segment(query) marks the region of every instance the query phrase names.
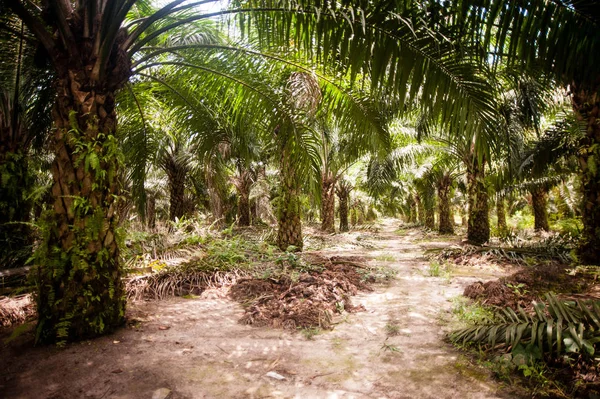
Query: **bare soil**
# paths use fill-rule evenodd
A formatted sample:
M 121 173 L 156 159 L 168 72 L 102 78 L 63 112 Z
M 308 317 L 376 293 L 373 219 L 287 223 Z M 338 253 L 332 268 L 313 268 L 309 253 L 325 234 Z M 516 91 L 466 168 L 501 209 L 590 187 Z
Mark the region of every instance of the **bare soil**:
M 398 275 L 387 283 L 372 285 L 368 291 L 352 278 L 350 265 L 344 272 L 350 276 L 344 292 L 350 292 L 352 308 L 365 309 L 356 313 L 345 312 L 330 319 L 328 329 L 303 329 L 302 318 L 295 319 L 281 309 L 279 322 L 259 317 L 268 301 L 255 301 L 245 308 L 223 290 L 209 289 L 199 297 L 173 297 L 158 301 L 132 301 L 129 306 L 127 326 L 108 336 L 59 348 L 49 346 L 33 348 L 31 330 L 0 348 L 0 398 L 151 398 L 162 388 L 168 389 L 171 398 L 505 398 L 516 397 L 493 379 L 487 370 L 474 365 L 444 340 L 445 330 L 440 318 L 453 307 L 449 299 L 461 294 L 467 285 L 502 272 L 466 267 L 448 278 L 428 277 L 429 262 L 423 257 L 423 250 L 456 244 L 458 237 L 444 237 L 433 243 L 419 242 L 423 237 L 418 230 L 397 231 L 398 221 L 385 220 L 379 232 L 352 232 L 325 238 L 336 245 L 319 251 L 318 255 L 325 257 L 358 257 L 371 266 L 388 266 L 397 270 Z M 236 298 L 262 293 L 291 295 L 273 282 L 259 288 L 250 280 L 242 280 L 232 295 Z M 345 295 L 305 281 L 318 296 Z M 249 315 L 264 322 L 247 325 Z M 288 297 L 299 301 L 300 292 Z

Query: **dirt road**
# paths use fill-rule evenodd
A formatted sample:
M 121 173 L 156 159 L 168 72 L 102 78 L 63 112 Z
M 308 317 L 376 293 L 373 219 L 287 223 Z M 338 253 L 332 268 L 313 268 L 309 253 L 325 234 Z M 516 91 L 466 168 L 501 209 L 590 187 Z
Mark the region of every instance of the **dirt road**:
M 456 297 L 473 278 L 461 273 L 461 277 L 428 277 L 429 262 L 423 258 L 423 247 L 448 245 L 444 242 L 423 243 L 417 230 L 396 232 L 397 222 L 386 219 L 380 232 L 369 234 L 370 249 L 349 245 L 359 233 L 340 235 L 339 246 L 320 253 L 366 256 L 372 265 L 386 265 L 397 270 L 398 276 L 387 284 L 375 285 L 374 290 L 354 297 L 352 303 L 365 305 L 366 312 L 342 315 L 332 331 L 295 333 L 247 326 L 237 323 L 244 311 L 240 305 L 215 293 L 196 299 L 174 298 L 163 301 L 138 303 L 130 306 L 131 316 L 140 321 L 107 337 L 70 345 L 64 349 L 50 347 L 30 348 L 28 343 L 14 343 L 0 350 L 0 398 L 200 398 L 486 398 L 507 397 L 486 370 L 471 365 L 459 352 L 443 341 L 445 331 L 439 319 L 452 308 L 451 298 Z

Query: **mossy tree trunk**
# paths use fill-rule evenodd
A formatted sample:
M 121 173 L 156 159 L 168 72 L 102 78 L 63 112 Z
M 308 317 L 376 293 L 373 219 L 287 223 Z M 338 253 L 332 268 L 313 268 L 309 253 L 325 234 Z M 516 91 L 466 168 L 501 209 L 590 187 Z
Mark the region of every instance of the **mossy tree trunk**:
M 438 188 L 437 186 L 438 196 L 439 218 L 439 223 L 438 230 L 440 234 L 454 234 L 454 225 L 450 202 L 452 182 L 451 176 L 445 173 L 438 182 Z
M 469 214 L 468 220 L 467 237 L 470 242 L 476 245 L 481 245 L 488 241 L 490 237 L 489 215 L 488 196 L 485 180 L 485 161 L 480 162 L 475 158 L 469 165 L 467 170 L 468 190 Z
M 284 146 L 280 160 L 280 202 L 278 212 L 278 246 L 282 251 L 286 251 L 291 245 L 296 250 L 302 250 L 303 246 L 303 242 L 301 218 L 300 187 L 299 181 L 293 161 L 290 156 L 288 149 Z
M 334 222 L 335 224 L 335 189 L 336 181 L 330 172 L 326 171 L 322 174 L 321 187 L 322 198 L 321 205 L 321 230 L 330 233 L 335 232 Z
M 505 206 L 504 197 L 498 193 L 496 193 L 496 213 L 498 221 L 497 222 L 497 228 L 499 236 L 505 236 L 508 232 L 506 217 L 506 210 Z
M 547 205 L 548 190 L 544 187 L 537 187 L 529 190 L 531 195 L 533 212 L 534 216 L 534 229 L 537 231 L 550 231 L 548 220 Z
M 337 184 L 336 191 L 339 201 L 339 208 L 340 226 L 339 228 L 340 232 L 345 232 L 349 231 L 348 217 L 349 209 L 349 203 L 350 193 L 353 188 L 350 183 L 344 180 L 342 180 Z
M 99 82 L 89 77 L 94 63 L 77 68 L 77 64 L 64 60 L 64 69 L 58 71 L 57 98 L 52 114 L 56 130 L 52 138 L 55 158 L 52 164 L 54 209 L 46 216 L 44 238 L 36 254 L 36 272 L 38 323 L 38 339 L 45 342 L 60 342 L 92 337 L 111 331 L 124 323 L 125 299 L 117 235 L 118 219 L 117 210 L 121 187 L 119 177 L 122 160 L 119 144 L 114 135 L 116 131 L 115 92 L 128 79 L 130 67 L 126 57 L 118 54 L 105 80 Z M 83 45 L 82 53 L 89 49 Z
M 600 84 L 597 80 L 595 87 L 591 88 L 580 87 L 574 83 L 572 89 L 573 93 L 572 102 L 575 113 L 579 121 L 585 124 L 586 128 L 585 136 L 581 140 L 578 153 L 581 172 L 582 211 L 583 231 L 581 243 L 578 252 L 581 261 L 587 264 L 600 265 L 600 122 L 600 96 L 599 92 Z

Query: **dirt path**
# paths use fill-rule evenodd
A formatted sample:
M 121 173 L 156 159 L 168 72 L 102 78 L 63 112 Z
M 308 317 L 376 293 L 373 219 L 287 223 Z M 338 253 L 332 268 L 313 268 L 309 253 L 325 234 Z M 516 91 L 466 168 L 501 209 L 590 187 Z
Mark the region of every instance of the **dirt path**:
M 244 310 L 236 303 L 224 298 L 187 299 L 175 298 L 165 301 L 135 304 L 129 310 L 141 323 L 125 328 L 110 336 L 69 346 L 65 349 L 47 348 L 28 348 L 29 343 L 12 344 L 0 350 L 0 398 L 157 398 L 168 389 L 172 398 L 487 398 L 504 397 L 486 371 L 472 366 L 455 350 L 443 341 L 444 332 L 439 321 L 441 314 L 452 307 L 449 299 L 460 294 L 473 277 L 438 278 L 426 277 L 427 262 L 422 258 L 423 244 L 416 243 L 417 231 L 394 232 L 397 223 L 387 220 L 373 241 L 379 248 L 358 250 L 342 245 L 334 250 L 322 251 L 367 256 L 373 264 L 390 266 L 398 270 L 397 278 L 386 285 L 375 286 L 375 290 L 353 298 L 354 304 L 363 304 L 368 311 L 341 317 L 333 331 L 323 332 L 309 339 L 303 334 L 242 325 L 237 322 Z M 266 376 L 273 371 L 280 379 Z

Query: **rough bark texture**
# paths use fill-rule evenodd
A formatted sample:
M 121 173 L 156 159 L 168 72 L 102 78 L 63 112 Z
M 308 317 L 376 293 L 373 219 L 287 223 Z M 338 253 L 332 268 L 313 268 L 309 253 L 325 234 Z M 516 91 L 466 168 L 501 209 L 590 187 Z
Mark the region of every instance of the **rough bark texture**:
M 46 342 L 61 342 L 92 337 L 112 330 L 124 322 L 125 300 L 117 234 L 118 220 L 118 204 L 121 192 L 120 169 L 123 160 L 116 135 L 115 93 L 124 86 L 131 74 L 131 63 L 128 53 L 120 47 L 128 37 L 125 29 L 120 30 L 114 38 L 110 52 L 103 58 L 94 42 L 95 37 L 101 38 L 101 24 L 85 25 L 86 16 L 80 14 L 82 7 L 73 7 L 73 14 L 67 16 L 64 27 L 53 32 L 58 43 L 47 56 L 51 58 L 56 74 L 55 86 L 57 95 L 52 114 L 54 125 L 52 147 L 55 157 L 51 167 L 53 179 L 52 194 L 54 199 L 53 210 L 46 215 L 44 222 L 43 239 L 36 252 L 34 270 L 38 316 L 37 339 Z M 56 17 L 48 14 L 49 20 Z
M 438 230 L 440 234 L 454 234 L 454 224 L 450 204 L 450 199 L 452 179 L 449 175 L 444 175 L 438 183 L 438 196 L 439 218 L 439 226 Z
M 270 186 L 266 174 L 266 166 L 262 165 L 257 169 L 257 179 L 254 187 L 258 187 L 259 193 L 256 198 L 256 218 L 252 221 L 254 222 L 259 219 L 268 224 L 274 224 L 277 222 L 269 196 L 269 192 Z
M 469 213 L 467 235 L 468 240 L 475 245 L 481 245 L 488 241 L 490 236 L 488 197 L 487 189 L 485 183 L 485 162 L 480 163 L 475 159 L 468 167 L 468 189 Z
M 165 166 L 165 169 L 168 179 L 170 204 L 169 209 L 169 219 L 173 221 L 181 218 L 185 215 L 186 211 L 185 184 L 188 170 L 178 158 L 178 153 L 176 153 L 167 155 L 164 162 Z
M 432 230 L 435 229 L 435 209 L 432 205 L 432 207 L 426 207 L 425 210 L 425 227 Z
M 321 230 L 325 232 L 331 233 L 335 231 L 335 185 L 336 181 L 332 178 L 328 172 L 325 172 L 322 177 L 321 187 L 322 191 L 321 214 Z
M 238 202 L 237 206 L 238 224 L 240 226 L 249 226 L 251 222 L 250 195 L 250 191 L 253 181 L 251 173 L 248 169 L 242 168 L 238 171 L 238 175 L 233 180 L 238 196 Z
M 531 189 L 530 192 L 532 201 L 532 205 L 534 217 L 534 229 L 537 231 L 550 231 L 548 220 L 547 205 L 547 192 L 546 188 L 542 187 L 536 187 L 535 189 Z
M 353 188 L 347 181 L 340 181 L 336 187 L 336 191 L 339 201 L 339 208 L 340 226 L 339 228 L 340 232 L 345 232 L 349 231 L 348 217 L 349 209 L 349 201 L 350 193 Z
M 600 85 L 597 81 L 594 88 L 583 88 L 574 84 L 572 100 L 574 111 L 578 119 L 587 126 L 585 136 L 581 140 L 578 153 L 581 170 L 582 212 L 582 219 L 584 227 L 580 246 L 578 252 L 581 262 L 589 264 L 600 264 L 600 96 L 598 92 Z
M 500 194 L 496 194 L 496 213 L 498 221 L 497 222 L 497 227 L 498 233 L 501 237 L 506 235 L 508 231 L 507 223 L 506 218 L 506 213 L 504 199 Z
M 415 195 L 414 193 L 414 201 L 416 205 L 416 213 L 417 211 L 416 220 L 415 222 L 419 221 L 418 222 L 418 223 L 423 224 L 425 223 L 425 209 L 422 201 L 420 196 L 417 192 Z
M 291 245 L 297 250 L 302 250 L 303 246 L 302 228 L 301 221 L 301 212 L 299 180 L 291 158 L 284 147 L 280 161 L 280 173 L 281 179 L 279 212 L 278 217 L 278 246 L 282 251 L 286 251 Z
M 417 223 L 418 219 L 417 211 L 417 207 L 414 199 L 413 196 L 409 196 L 408 201 L 408 223 Z
M 121 163 L 119 145 L 114 135 L 116 128 L 115 99 L 116 83 L 125 81 L 121 71 L 110 72 L 105 83 L 92 81 L 89 76 L 90 68 L 70 69 L 76 65 L 68 63 L 60 73 L 57 88 L 58 97 L 53 110 L 55 129 L 53 140 L 55 159 L 52 165 L 54 208 L 46 220 L 45 237 L 36 255 L 38 267 L 36 274 L 38 319 L 38 338 L 43 341 L 64 341 L 92 337 L 110 331 L 124 322 L 125 301 L 116 231 L 118 226 L 117 203 L 120 193 L 119 171 Z
M 156 193 L 150 193 L 147 195 L 146 208 L 146 219 L 147 227 L 153 231 L 156 227 Z

